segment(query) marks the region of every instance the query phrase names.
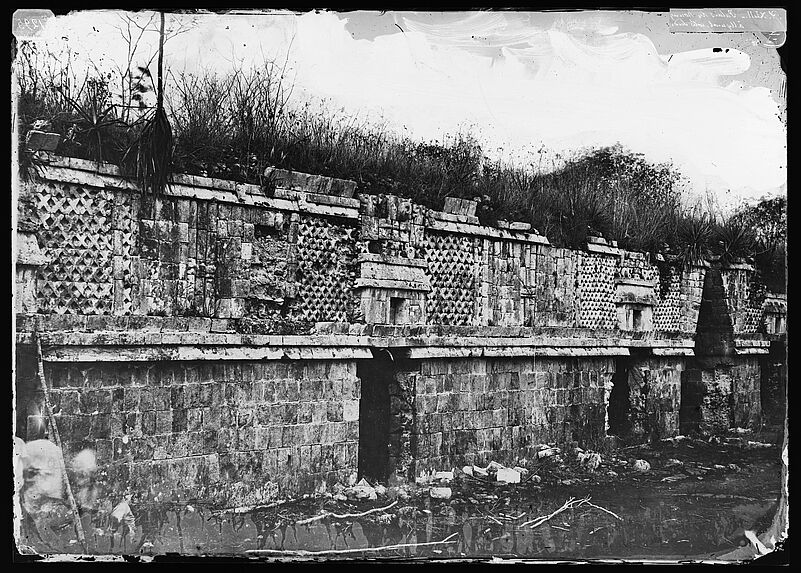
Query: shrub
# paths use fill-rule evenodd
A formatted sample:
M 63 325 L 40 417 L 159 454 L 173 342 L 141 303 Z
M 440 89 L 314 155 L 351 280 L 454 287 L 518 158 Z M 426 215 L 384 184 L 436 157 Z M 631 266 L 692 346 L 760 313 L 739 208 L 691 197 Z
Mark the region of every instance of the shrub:
M 707 259 L 710 253 L 710 244 L 712 240 L 714 229 L 713 221 L 707 215 L 682 217 L 678 224 L 674 249 L 678 252 L 682 265 L 693 264 L 698 264 Z
M 711 251 L 714 255 L 719 256 L 722 263 L 729 264 L 751 258 L 755 252 L 757 243 L 755 234 L 750 227 L 735 219 L 730 218 L 714 227 Z
M 37 120 L 45 120 L 66 137 L 58 153 L 120 163 L 123 150 L 133 141 L 140 141 L 145 124 L 165 135 L 170 125 L 174 140 L 172 171 L 267 185 L 263 173 L 268 166 L 355 180 L 361 193 L 391 193 L 432 208 L 441 208 L 446 195 L 478 200 L 477 216 L 484 225 L 503 219 L 529 222 L 555 245 L 582 249 L 589 234 L 616 240 L 622 248 L 676 255 L 680 263 L 697 263 L 713 252 L 727 262 L 756 255 L 757 266 L 775 274 L 777 283 L 783 274 L 771 270 L 783 257 L 781 229 L 786 227 L 782 202 L 768 202 L 750 210 L 743 210 L 721 224 L 714 223 L 708 212 L 690 211 L 682 205 L 685 181 L 670 163 L 654 164 L 618 145 L 579 152 L 546 170 L 535 164 L 525 166 L 488 158 L 472 133 L 458 133 L 438 141 L 420 142 L 391 130 L 385 124 L 363 121 L 325 101 L 296 97 L 285 66 L 269 59 L 258 69 L 213 73 L 167 75 L 164 101 L 167 113 L 159 122 L 147 121 L 154 114 L 143 102 L 149 70 L 141 67 L 139 76 L 129 76 L 130 102 L 138 102 L 140 108 L 129 124 L 121 120 L 109 98 L 108 80 L 94 72 L 79 79 L 67 56 L 61 68 L 24 41 L 16 67 L 20 91 L 20 115 L 24 130 Z M 134 167 L 141 162 L 130 153 Z M 773 221 L 759 227 L 759 219 Z

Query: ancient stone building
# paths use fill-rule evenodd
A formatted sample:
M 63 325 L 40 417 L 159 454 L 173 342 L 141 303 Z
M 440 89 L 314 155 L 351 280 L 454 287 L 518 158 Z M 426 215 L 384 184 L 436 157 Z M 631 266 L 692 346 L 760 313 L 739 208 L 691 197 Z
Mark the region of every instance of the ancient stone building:
M 236 506 L 310 491 L 357 473 L 378 480 L 410 479 L 421 472 L 471 463 L 515 462 L 546 442 L 599 448 L 610 434 L 631 441 L 759 423 L 766 379 L 778 379 L 785 304 L 777 297 L 757 300 L 751 267 L 657 265 L 647 254 L 626 251 L 602 239 L 590 239 L 584 251 L 557 248 L 523 223 L 480 226 L 473 202 L 450 198 L 440 213 L 398 197 L 357 195 L 354 182 L 273 170 L 270 188 L 179 174 L 163 197 L 144 195 L 112 166 L 51 155 L 37 178 L 22 185 L 17 238 L 16 401 L 17 435 L 27 440 L 42 436 L 44 409 L 33 340 L 37 332 L 56 419 L 68 457 L 89 446 L 95 450 L 111 490 L 130 489 L 143 499 L 160 493 Z

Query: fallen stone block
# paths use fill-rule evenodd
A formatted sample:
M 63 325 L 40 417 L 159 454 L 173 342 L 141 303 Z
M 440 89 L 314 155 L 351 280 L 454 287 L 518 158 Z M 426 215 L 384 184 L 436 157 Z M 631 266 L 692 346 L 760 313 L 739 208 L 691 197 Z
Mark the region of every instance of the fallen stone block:
M 429 494 L 431 498 L 436 499 L 450 499 L 452 495 L 452 490 L 448 487 L 433 487 L 429 489 Z
M 541 459 L 553 456 L 558 454 L 562 451 L 558 448 L 552 447 L 548 447 L 548 448 L 541 450 L 537 452 L 537 459 Z
M 496 481 L 500 482 L 511 483 L 520 483 L 521 479 L 521 474 L 517 470 L 503 467 L 498 469 L 496 476 Z
M 434 473 L 433 478 L 435 480 L 441 481 L 448 482 L 452 481 L 454 477 L 453 471 L 438 471 Z
M 600 454 L 593 452 L 579 452 L 578 457 L 579 462 L 584 466 L 591 471 L 593 471 L 599 467 L 601 463 L 601 458 Z
M 27 148 L 32 151 L 55 151 L 58 146 L 60 139 L 60 134 L 40 131 L 36 130 L 32 130 L 28 132 L 26 142 Z
M 650 463 L 645 460 L 638 459 L 634 463 L 634 469 L 640 472 L 648 472 L 651 468 Z

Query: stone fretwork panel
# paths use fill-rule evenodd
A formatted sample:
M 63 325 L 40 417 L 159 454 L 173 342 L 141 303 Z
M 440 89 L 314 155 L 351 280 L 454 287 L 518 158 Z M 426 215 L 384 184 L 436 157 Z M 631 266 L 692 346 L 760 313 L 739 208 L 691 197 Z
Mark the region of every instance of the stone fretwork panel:
M 598 329 L 611 329 L 617 326 L 617 313 L 615 305 L 615 285 L 613 280 L 617 264 L 616 258 L 608 256 L 584 253 L 581 257 L 581 267 L 578 275 L 579 327 Z
M 40 220 L 40 227 L 37 233 L 43 255 L 49 262 L 38 270 L 38 281 L 40 312 L 62 314 L 110 314 L 113 310 L 113 234 L 109 233 L 115 200 L 111 191 L 73 184 L 52 182 L 38 187 L 36 193 L 36 205 Z
M 653 316 L 655 330 L 674 332 L 694 332 L 697 324 L 705 273 L 705 269 L 701 267 L 692 267 L 678 268 L 672 265 L 666 265 L 662 272 L 666 275 L 659 278 L 660 284 L 659 288 L 660 300 L 654 307 Z
M 305 320 L 347 322 L 351 300 L 355 242 L 353 236 L 354 229 L 322 218 L 301 216 L 297 228 L 297 271 L 299 312 Z
M 476 305 L 478 261 L 481 257 L 482 243 L 480 239 L 455 234 L 427 233 L 425 239 L 425 250 L 431 289 L 428 299 L 427 314 L 430 323 L 449 325 L 472 325 L 476 312 Z

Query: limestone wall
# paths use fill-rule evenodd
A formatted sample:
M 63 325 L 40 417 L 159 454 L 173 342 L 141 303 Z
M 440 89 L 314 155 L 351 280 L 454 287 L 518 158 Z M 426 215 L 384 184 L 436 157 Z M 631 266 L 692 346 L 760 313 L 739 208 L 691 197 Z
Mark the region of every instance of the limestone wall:
M 59 159 L 46 173 L 52 180 L 32 187 L 39 221 L 38 240 L 47 263 L 38 272 L 38 304 L 41 313 L 96 315 L 194 316 L 224 318 L 283 319 L 312 322 L 323 320 L 347 321 L 352 308 L 351 299 L 355 245 L 353 238 L 357 201 L 344 197 L 317 195 L 281 190 L 278 197 L 267 197 L 264 189 L 202 178 L 181 177 L 163 198 L 139 194 L 132 184 L 113 175 L 63 167 L 64 162 L 85 169 L 96 164 Z
M 129 487 L 143 497 L 178 495 L 182 500 L 197 497 L 234 506 L 265 502 L 278 497 L 311 491 L 325 481 L 330 485 L 349 476 L 357 467 L 360 385 L 354 361 L 293 360 L 260 362 L 230 361 L 130 363 L 48 364 L 45 372 L 52 387 L 51 398 L 68 459 L 85 447 L 94 449 L 104 473 L 104 484 L 114 493 Z
M 760 391 L 761 369 L 759 356 L 739 356 L 730 369 L 732 401 L 731 406 L 732 416 L 731 423 L 734 427 L 753 428 L 758 426 L 762 417 L 762 409 Z
M 754 267 L 744 264 L 732 264 L 721 269 L 721 275 L 725 292 L 725 301 L 735 334 L 746 334 L 759 332 L 763 316 L 763 302 L 755 291 L 754 278 Z
M 408 390 L 414 392 L 413 404 L 414 428 L 411 438 L 411 453 L 415 473 L 473 463 L 485 464 L 492 460 L 511 463 L 522 457 L 535 455 L 534 446 L 541 443 L 578 441 L 586 445 L 598 445 L 604 437 L 605 399 L 606 388 L 614 370 L 614 359 L 606 357 L 587 359 L 557 358 L 422 360 L 416 370 L 407 372 Z
M 110 488 L 132 487 L 142 495 L 197 496 L 229 505 L 261 503 L 346 478 L 359 467 L 361 388 L 366 384 L 387 384 L 388 388 L 369 387 L 371 401 L 388 395 L 388 463 L 396 474 L 407 475 L 469 463 L 514 462 L 544 441 L 597 447 L 606 434 L 614 373 L 625 371 L 633 439 L 676 434 L 685 388 L 698 390 L 698 418 L 712 428 L 732 421 L 754 424 L 759 406 L 759 366 L 754 357 L 767 344 L 745 324 L 745 278 L 703 267 L 671 268 L 593 237 L 582 251 L 555 247 L 522 222 L 492 228 L 480 225 L 468 200 L 448 201 L 449 212 L 436 212 L 391 195 L 353 197 L 353 182 L 274 171 L 265 187 L 179 175 L 162 198 L 143 195 L 112 166 L 55 157 L 26 191 L 39 255 L 18 261 L 17 372 L 18 435 L 30 439 L 43 430 L 32 332 L 38 330 L 59 424 L 70 456 L 86 446 L 96 450 Z M 694 341 L 703 296 L 712 316 Z M 364 442 L 362 450 L 381 460 L 386 444 Z M 686 367 L 695 347 L 708 354 L 705 364 Z
M 177 175 L 164 197 L 143 196 L 133 183 L 120 178 L 114 166 L 52 156 L 43 171 L 44 181 L 31 185 L 28 194 L 38 220 L 37 237 L 45 262 L 38 270 L 36 291 L 39 312 L 47 314 L 182 316 L 249 319 L 248 329 L 264 333 L 306 331 L 316 322 L 389 322 L 389 311 L 364 309 L 363 297 L 381 299 L 381 290 L 394 289 L 386 298 L 408 299 L 421 310 L 405 315 L 413 323 L 472 326 L 544 326 L 617 330 L 619 324 L 615 285 L 618 279 L 638 279 L 655 292 L 653 317 L 643 328 L 690 333 L 694 331 L 703 272 L 698 269 L 671 270 L 668 289 L 659 288 L 659 271 L 645 254 L 624 251 L 607 242 L 593 239 L 584 252 L 552 247 L 542 236 L 520 224 L 501 229 L 480 226 L 475 216 L 432 211 L 392 195 L 349 197 L 354 188 L 338 180 L 289 173 L 277 182 L 288 187 L 264 188 L 213 179 Z M 398 275 L 371 282 L 359 254 L 389 258 Z M 405 260 L 410 273 L 421 267 L 426 284 L 411 284 L 403 274 Z M 20 292 L 28 292 L 31 281 L 21 280 Z

